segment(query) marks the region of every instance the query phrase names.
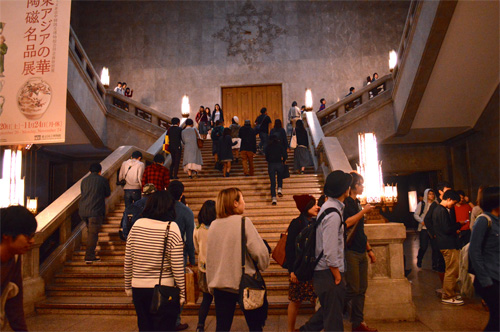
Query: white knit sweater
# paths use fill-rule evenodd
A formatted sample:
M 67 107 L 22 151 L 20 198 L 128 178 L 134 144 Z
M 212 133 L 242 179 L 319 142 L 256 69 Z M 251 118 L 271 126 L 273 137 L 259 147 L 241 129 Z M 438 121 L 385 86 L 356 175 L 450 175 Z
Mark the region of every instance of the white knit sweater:
M 168 222 L 164 222 L 145 218 L 141 218 L 135 222 L 128 236 L 125 254 L 124 268 L 125 288 L 126 291 L 132 288 L 153 288 L 159 281 L 165 235 Z M 178 227 L 175 222 L 170 222 L 170 226 L 161 284 L 168 286 L 174 286 L 174 281 L 181 291 L 181 297 L 185 299 L 185 286 L 184 269 L 183 250 L 184 244 Z

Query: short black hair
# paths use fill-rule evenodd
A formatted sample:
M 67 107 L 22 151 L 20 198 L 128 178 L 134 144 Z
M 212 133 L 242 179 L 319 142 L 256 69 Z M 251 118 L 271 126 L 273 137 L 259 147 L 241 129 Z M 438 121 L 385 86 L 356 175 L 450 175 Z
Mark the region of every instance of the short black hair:
M 354 87 L 350 87 L 349 91 L 351 92 L 355 90 L 355 88 Z
M 458 195 L 459 194 L 461 196 L 466 196 L 464 191 L 462 190 L 458 190 L 456 191 Z
M 321 103 L 326 100 L 323 98 L 321 98 L 320 100 L 320 104 Z
M 443 191 L 445 187 L 450 188 L 452 188 L 451 185 L 448 181 L 442 181 L 437 184 L 437 191 L 440 192 L 438 191 Z
M 165 162 L 165 158 L 162 153 L 159 153 L 155 155 L 153 161 L 156 163 L 163 163 Z
M 176 216 L 175 211 L 175 201 L 171 194 L 167 191 L 157 191 L 150 195 L 149 195 L 144 209 L 141 217 L 162 221 L 174 221 Z
M 447 190 L 443 195 L 443 201 L 448 199 L 452 199 L 450 200 L 458 202 L 461 200 L 459 195 L 456 191 L 452 190 Z
M 223 132 L 223 136 L 227 136 L 229 135 L 230 137 L 231 133 L 231 129 L 229 128 L 224 128 Z
M 295 101 L 292 102 L 292 107 L 297 106 L 297 102 Z
M 496 186 L 497 187 L 489 187 L 484 189 L 482 193 L 482 197 L 480 200 L 479 204 L 483 211 L 492 213 L 490 212 L 500 206 L 500 204 L 499 199 L 500 201 L 499 191 L 500 187 Z
M 220 120 L 216 120 L 215 125 L 218 126 L 222 123 L 221 122 Z
M 267 112 L 267 108 L 263 107 L 260 111 L 261 114 L 263 114 Z
M 178 201 L 181 197 L 184 191 L 184 186 L 182 182 L 177 180 L 173 180 L 175 181 L 171 181 L 167 189 L 167 191 L 171 193 L 174 200 Z
M 10 236 L 14 239 L 21 234 L 28 236 L 32 235 L 36 231 L 37 225 L 36 219 L 32 213 L 23 206 L 11 206 L 0 209 L 0 231 L 2 236 Z
M 142 158 L 143 155 L 142 154 L 140 151 L 134 151 L 132 154 L 132 158 L 135 159 Z
M 122 85 L 127 85 L 127 83 L 126 82 L 122 82 Z
M 119 83 L 121 86 L 122 82 L 117 82 L 117 86 Z
M 192 125 L 194 124 L 193 120 L 189 118 L 187 119 L 186 119 L 185 123 L 187 126 Z
M 305 129 L 304 125 L 302 120 L 297 120 L 296 123 L 296 128 L 303 129 Z
M 323 194 L 323 196 L 322 194 L 318 200 L 318 206 L 321 207 L 325 202 L 327 198 L 326 199 L 326 195 Z
M 277 129 L 283 128 L 281 119 L 275 119 L 274 128 Z
M 98 173 L 102 171 L 102 165 L 101 167 L 100 163 L 92 163 L 89 168 L 89 171 L 92 173 Z
M 172 125 L 175 125 L 180 123 L 180 119 L 176 117 L 172 118 L 171 121 Z
M 216 219 L 216 207 L 215 209 L 216 204 L 214 200 L 208 200 L 203 203 L 203 204 L 198 214 L 198 220 L 199 224 L 204 224 L 208 226 L 212 223 L 212 221 Z

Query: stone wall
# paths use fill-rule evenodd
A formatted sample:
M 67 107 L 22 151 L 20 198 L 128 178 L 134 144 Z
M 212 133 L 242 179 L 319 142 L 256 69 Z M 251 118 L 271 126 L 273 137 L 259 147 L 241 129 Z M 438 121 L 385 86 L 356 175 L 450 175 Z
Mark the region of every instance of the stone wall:
M 283 106 L 286 111 L 293 100 L 303 105 L 305 88 L 312 88 L 315 108 L 319 107 L 319 99 L 324 97 L 330 105 L 346 94 L 350 86 L 361 88 L 368 75 L 378 72 L 380 76 L 388 73 L 388 51 L 398 48 L 409 2 L 397 1 L 317 1 L 116 1 L 73 1 L 71 24 L 98 73 L 105 66 L 110 67 L 111 85 L 115 85 L 117 81 L 125 81 L 135 90 L 133 98 L 170 116 L 179 116 L 182 95 L 189 94 L 193 114 L 201 104 L 211 106 L 221 102 L 221 87 L 261 84 L 281 83 L 283 87 Z

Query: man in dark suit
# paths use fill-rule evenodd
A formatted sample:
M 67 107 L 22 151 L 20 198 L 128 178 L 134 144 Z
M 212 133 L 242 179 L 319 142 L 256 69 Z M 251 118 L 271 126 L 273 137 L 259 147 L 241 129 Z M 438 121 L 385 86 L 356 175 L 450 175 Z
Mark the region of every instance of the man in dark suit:
M 178 176 L 177 176 L 182 153 L 182 147 L 181 143 L 182 141 L 181 134 L 182 130 L 179 126 L 181 120 L 175 116 L 172 120 L 172 126 L 168 129 L 167 134 L 169 138 L 169 151 L 171 155 L 172 161 L 170 168 L 171 179 L 178 179 Z

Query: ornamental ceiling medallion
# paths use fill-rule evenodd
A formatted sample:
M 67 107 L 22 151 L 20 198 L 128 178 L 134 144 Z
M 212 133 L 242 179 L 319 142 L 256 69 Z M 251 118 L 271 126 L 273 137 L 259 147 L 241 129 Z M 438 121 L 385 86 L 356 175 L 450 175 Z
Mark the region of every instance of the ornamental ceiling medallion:
M 227 56 L 236 56 L 240 53 L 247 65 L 251 65 L 257 59 L 260 54 L 270 54 L 273 50 L 273 41 L 278 37 L 286 32 L 285 30 L 272 23 L 271 24 L 272 10 L 268 9 L 258 11 L 250 1 L 247 1 L 239 14 L 227 14 L 227 26 L 213 35 L 213 37 L 228 43 Z

